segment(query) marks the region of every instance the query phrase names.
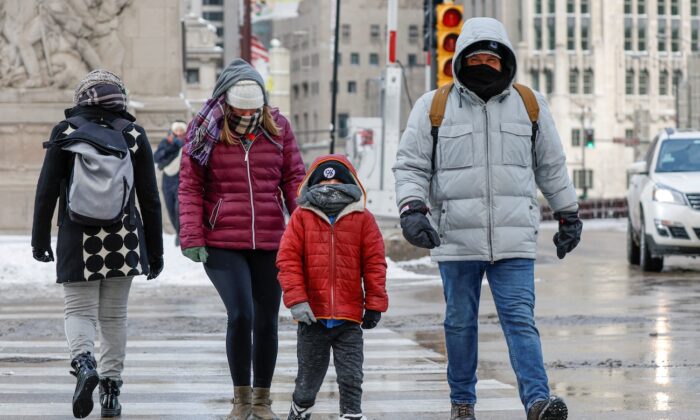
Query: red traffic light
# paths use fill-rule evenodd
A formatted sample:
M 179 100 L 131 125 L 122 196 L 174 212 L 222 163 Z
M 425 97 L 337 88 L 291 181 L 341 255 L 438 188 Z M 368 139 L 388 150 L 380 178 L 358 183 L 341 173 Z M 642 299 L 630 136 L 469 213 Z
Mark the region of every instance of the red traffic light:
M 462 13 L 456 8 L 451 8 L 446 10 L 442 16 L 442 24 L 448 28 L 452 28 L 457 26 L 461 23 L 462 19 Z
M 458 34 L 452 33 L 445 35 L 445 37 L 441 40 L 441 45 L 444 50 L 448 52 L 455 52 L 456 48 L 456 44 L 458 39 Z
M 443 63 L 443 67 L 442 69 L 443 75 L 450 77 L 453 77 L 453 73 L 452 58 L 450 58 Z

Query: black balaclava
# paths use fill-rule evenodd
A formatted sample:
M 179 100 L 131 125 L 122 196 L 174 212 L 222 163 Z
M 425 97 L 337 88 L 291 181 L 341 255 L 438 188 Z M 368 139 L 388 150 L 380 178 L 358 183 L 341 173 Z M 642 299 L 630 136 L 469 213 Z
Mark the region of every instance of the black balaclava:
M 473 92 L 485 102 L 491 98 L 501 93 L 508 87 L 512 80 L 514 75 L 514 58 L 512 52 L 506 47 L 499 43 L 492 41 L 481 41 L 471 45 L 462 52 L 459 56 L 460 64 L 457 70 L 457 79 L 468 89 Z M 490 66 L 483 64 L 469 67 L 466 63 L 466 57 L 473 52 L 480 50 L 490 50 L 496 52 L 501 58 L 501 72 Z

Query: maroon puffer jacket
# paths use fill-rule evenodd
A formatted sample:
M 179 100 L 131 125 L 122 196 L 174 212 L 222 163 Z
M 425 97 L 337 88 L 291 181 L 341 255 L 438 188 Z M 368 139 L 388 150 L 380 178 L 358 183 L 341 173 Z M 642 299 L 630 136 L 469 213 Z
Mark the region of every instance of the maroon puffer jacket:
M 248 249 L 277 250 L 285 227 L 282 205 L 282 196 L 290 214 L 297 206 L 295 201 L 297 189 L 305 174 L 304 167 L 293 132 L 287 119 L 276 109 L 272 113 L 281 131 L 279 136 L 270 138 L 259 129 L 255 140 L 247 153 L 242 145 L 229 146 L 220 141 L 213 149 L 208 164 L 204 167 L 183 152 L 181 165 L 179 191 L 180 237 L 182 249 L 203 246 L 231 249 Z

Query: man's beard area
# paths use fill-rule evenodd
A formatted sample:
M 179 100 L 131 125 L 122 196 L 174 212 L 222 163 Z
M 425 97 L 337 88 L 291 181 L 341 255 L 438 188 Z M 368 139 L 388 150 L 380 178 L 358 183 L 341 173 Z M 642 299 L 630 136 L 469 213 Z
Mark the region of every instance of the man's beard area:
M 509 72 L 497 70 L 489 65 L 481 64 L 482 65 L 463 66 L 459 71 L 457 76 L 460 82 L 464 84 L 469 89 L 486 102 L 492 97 L 499 94 L 504 91 L 510 82 Z

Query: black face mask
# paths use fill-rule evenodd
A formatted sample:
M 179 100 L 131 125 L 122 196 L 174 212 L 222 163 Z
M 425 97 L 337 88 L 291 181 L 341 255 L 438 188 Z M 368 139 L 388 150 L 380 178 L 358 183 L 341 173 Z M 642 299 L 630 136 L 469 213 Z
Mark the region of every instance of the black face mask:
M 473 66 L 463 66 L 458 73 L 458 80 L 483 100 L 487 102 L 490 98 L 503 92 L 510 83 L 510 72 L 504 71 L 499 71 L 488 65 L 482 64 Z

